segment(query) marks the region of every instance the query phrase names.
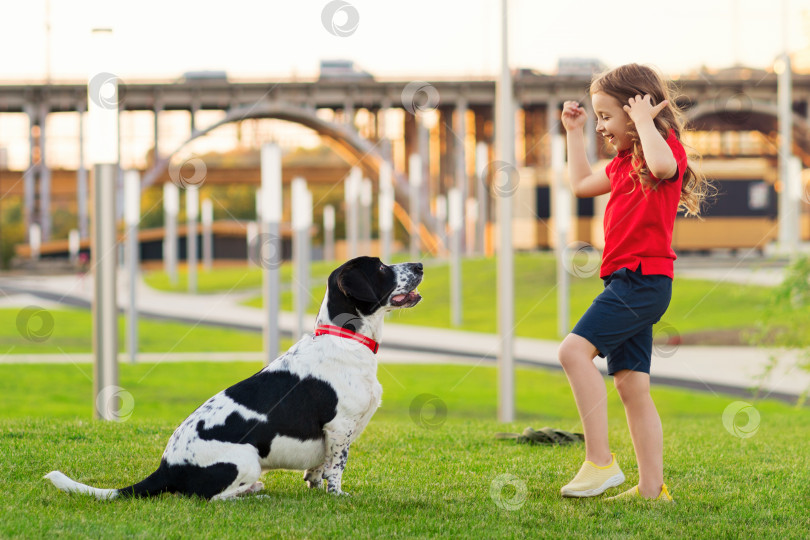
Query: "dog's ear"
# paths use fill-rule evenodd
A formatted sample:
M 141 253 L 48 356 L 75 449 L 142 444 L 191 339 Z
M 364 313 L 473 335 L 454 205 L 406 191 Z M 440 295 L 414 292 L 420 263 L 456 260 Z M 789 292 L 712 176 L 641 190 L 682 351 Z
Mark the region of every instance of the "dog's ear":
M 340 273 L 337 279 L 337 283 L 339 288 L 345 295 L 367 303 L 377 302 L 378 298 L 365 275 L 356 268 L 348 268 Z

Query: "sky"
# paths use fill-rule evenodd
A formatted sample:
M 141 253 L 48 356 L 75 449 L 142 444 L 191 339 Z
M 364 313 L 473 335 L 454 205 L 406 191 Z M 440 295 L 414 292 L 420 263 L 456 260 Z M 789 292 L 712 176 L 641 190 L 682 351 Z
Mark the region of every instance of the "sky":
M 171 79 L 193 70 L 224 70 L 232 79 L 316 78 L 321 59 L 348 58 L 379 78 L 400 80 L 456 77 L 495 77 L 499 68 L 499 0 L 198 0 L 193 2 L 176 0 L 0 0 L 4 15 L 0 32 L 0 81 L 43 81 L 50 65 L 51 80 L 82 80 L 92 69 L 90 29 L 96 25 L 113 27 L 113 72 L 124 80 Z M 810 13 L 810 0 L 684 0 L 664 2 L 509 0 L 509 65 L 554 73 L 559 57 L 595 57 L 611 67 L 630 62 L 653 64 L 668 74 L 685 73 L 703 66 L 720 69 L 739 62 L 750 67 L 769 67 L 785 45 L 793 51 L 808 47 L 805 11 Z M 50 47 L 46 38 L 46 6 L 50 4 Z

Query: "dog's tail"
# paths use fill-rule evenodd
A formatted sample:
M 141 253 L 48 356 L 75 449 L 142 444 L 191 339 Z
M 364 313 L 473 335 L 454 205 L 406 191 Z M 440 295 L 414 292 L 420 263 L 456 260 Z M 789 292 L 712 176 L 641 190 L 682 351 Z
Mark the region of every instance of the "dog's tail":
M 119 496 L 119 491 L 115 489 L 102 489 L 89 486 L 75 481 L 68 477 L 60 471 L 52 471 L 43 477 L 49 480 L 60 490 L 70 493 L 90 494 L 101 500 L 112 499 Z
M 173 491 L 166 481 L 165 472 L 160 468 L 143 480 L 133 485 L 118 489 L 104 489 L 92 487 L 75 481 L 59 471 L 52 471 L 43 477 L 48 479 L 59 489 L 66 492 L 92 495 L 101 500 L 105 500 L 117 498 L 140 497 L 148 497 L 157 495 L 161 493 Z

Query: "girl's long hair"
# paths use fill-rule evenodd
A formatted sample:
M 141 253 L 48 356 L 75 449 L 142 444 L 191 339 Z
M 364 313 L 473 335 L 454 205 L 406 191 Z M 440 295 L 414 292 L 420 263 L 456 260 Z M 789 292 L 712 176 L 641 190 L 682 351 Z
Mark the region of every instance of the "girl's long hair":
M 684 128 L 684 116 L 674 100 L 675 94 L 674 89 L 652 68 L 636 64 L 627 64 L 595 76 L 590 87 L 590 93 L 602 92 L 617 99 L 623 107 L 632 96 L 650 94 L 653 106 L 667 99 L 670 103 L 655 116 L 654 124 L 663 138 L 668 138 L 671 129 L 680 142 Z M 688 164 L 684 173 L 679 207 L 687 215 L 699 216 L 704 203 L 714 192 L 714 188 L 704 175 L 694 169 Z M 628 133 L 632 141 L 632 156 L 633 176 L 640 182 L 643 189 L 657 189 L 645 161 L 642 146 L 633 122 L 629 120 Z M 690 152 L 689 160 L 700 158 L 694 152 Z

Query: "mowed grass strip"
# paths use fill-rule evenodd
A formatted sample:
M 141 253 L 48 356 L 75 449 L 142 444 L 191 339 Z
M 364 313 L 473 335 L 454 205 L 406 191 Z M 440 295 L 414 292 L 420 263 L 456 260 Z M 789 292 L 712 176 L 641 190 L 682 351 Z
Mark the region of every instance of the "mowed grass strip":
M 810 411 L 771 401 L 753 402 L 761 418 L 753 436 L 741 439 L 723 426 L 723 411 L 739 398 L 655 387 L 652 392 L 664 423 L 666 480 L 678 504 L 609 503 L 601 499 L 565 500 L 558 491 L 578 470 L 584 455 L 584 446 L 553 447 L 527 446 L 492 439 L 493 432 L 547 426 L 576 430 L 579 420 L 563 373 L 522 369 L 517 372 L 517 422 L 507 425 L 496 423 L 496 372 L 491 366 L 381 365 L 378 374 L 384 388 L 383 404 L 362 436 L 353 444 L 343 484 L 352 497 L 336 497 L 306 488 L 298 471 L 272 471 L 263 476 L 265 497 L 214 503 L 168 495 L 152 499 L 102 502 L 62 493 L 40 477 L 57 468 L 80 481 L 103 487 L 120 487 L 139 480 L 154 470 L 170 434 L 181 420 L 210 395 L 260 368 L 259 364 L 186 364 L 121 367 L 121 386 L 131 394 L 134 405 L 125 423 L 91 422 L 91 383 L 73 366 L 0 366 L 0 455 L 5 485 L 0 494 L 0 537 L 229 537 L 550 537 L 767 537 L 804 538 L 810 525 L 806 442 Z M 637 471 L 621 404 L 609 385 L 610 440 L 628 478 L 625 488 L 637 481 Z M 22 393 L 36 396 L 22 409 Z M 746 424 L 749 418 L 739 414 L 735 424 Z

